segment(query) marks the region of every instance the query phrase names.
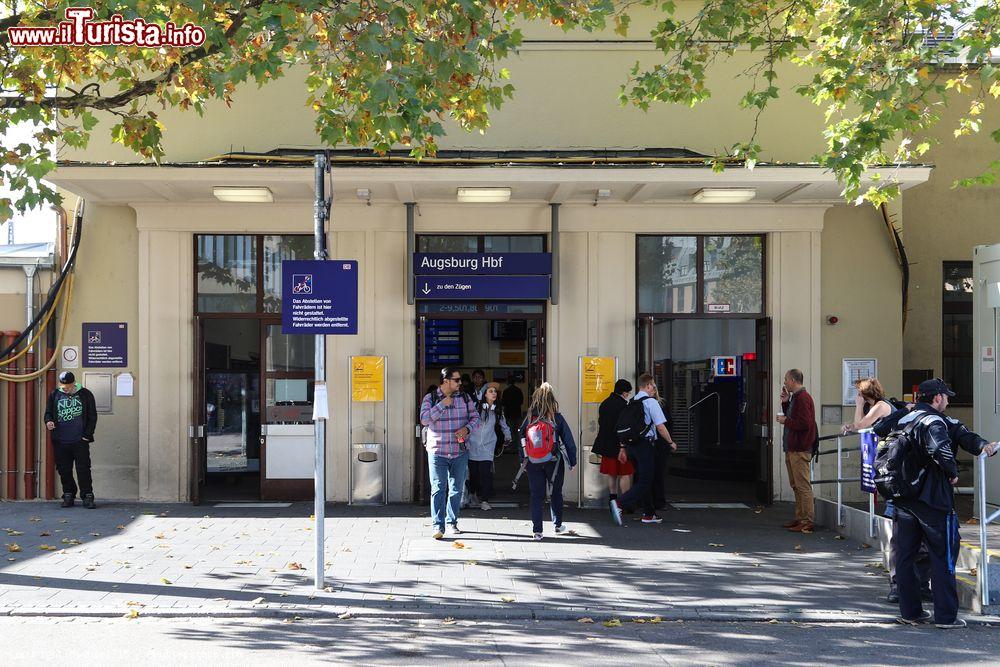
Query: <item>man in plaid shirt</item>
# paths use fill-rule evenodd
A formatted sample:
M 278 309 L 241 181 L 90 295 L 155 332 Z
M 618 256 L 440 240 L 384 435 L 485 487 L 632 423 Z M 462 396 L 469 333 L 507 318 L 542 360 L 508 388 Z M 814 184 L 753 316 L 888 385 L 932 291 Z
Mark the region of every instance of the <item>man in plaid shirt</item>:
M 433 539 L 442 539 L 445 528 L 445 514 L 447 510 L 448 533 L 459 534 L 458 519 L 462 495 L 468 471 L 468 451 L 466 443 L 470 433 L 478 424 L 480 419 L 473 401 L 460 391 L 461 375 L 457 370 L 447 367 L 441 370 L 441 384 L 439 388 L 426 395 L 421 403 L 420 422 L 426 429 L 425 446 L 428 452 L 429 472 L 431 487 L 431 511 L 434 528 Z

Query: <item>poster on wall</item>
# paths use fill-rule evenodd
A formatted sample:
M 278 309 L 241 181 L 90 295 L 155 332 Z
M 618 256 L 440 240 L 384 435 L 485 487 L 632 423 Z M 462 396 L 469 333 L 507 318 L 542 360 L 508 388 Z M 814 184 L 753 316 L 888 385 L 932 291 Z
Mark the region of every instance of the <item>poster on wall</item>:
M 83 354 L 83 367 L 94 367 L 123 368 L 128 366 L 127 337 L 127 323 L 121 322 L 106 323 L 84 322 L 82 326 Z
M 854 406 L 856 398 L 857 391 L 854 385 L 856 381 L 870 377 L 878 377 L 877 358 L 843 358 L 842 363 L 842 394 L 843 398 L 842 405 L 847 406 Z
M 878 441 L 877 437 L 871 429 L 863 429 L 859 432 L 860 436 L 861 456 L 861 480 L 860 484 L 862 492 L 875 494 L 877 491 L 875 484 L 875 459 L 877 451 Z
M 385 357 L 379 356 L 354 356 L 350 358 L 351 366 L 351 394 L 353 402 L 383 402 L 385 392 Z
M 581 394 L 583 403 L 601 403 L 612 391 L 616 381 L 615 372 L 615 358 L 609 357 L 581 357 Z

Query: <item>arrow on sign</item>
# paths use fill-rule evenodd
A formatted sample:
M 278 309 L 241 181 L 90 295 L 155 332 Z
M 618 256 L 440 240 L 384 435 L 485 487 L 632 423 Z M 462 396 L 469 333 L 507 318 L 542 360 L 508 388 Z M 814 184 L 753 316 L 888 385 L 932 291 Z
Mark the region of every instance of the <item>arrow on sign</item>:
M 422 288 L 422 293 L 425 295 L 429 294 L 431 290 L 430 290 L 429 286 L 425 281 L 425 285 L 423 289 Z

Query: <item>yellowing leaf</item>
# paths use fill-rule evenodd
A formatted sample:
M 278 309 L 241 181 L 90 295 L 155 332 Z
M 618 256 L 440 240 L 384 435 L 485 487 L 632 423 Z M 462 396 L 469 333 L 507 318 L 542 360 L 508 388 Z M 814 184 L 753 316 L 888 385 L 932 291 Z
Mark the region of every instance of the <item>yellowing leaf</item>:
M 60 543 L 71 545 L 77 545 L 81 544 L 81 541 L 76 539 L 70 538 L 63 538 Z
M 7 528 L 6 531 L 9 537 L 10 536 L 19 536 L 23 535 L 23 532 Z
M 500 598 L 502 602 L 508 603 L 512 603 L 515 602 L 515 598 L 511 596 L 503 596 Z
M 162 583 L 168 585 L 172 585 L 172 581 L 169 580 L 165 578 L 161 578 L 160 581 Z
M 617 618 L 613 618 L 603 622 L 604 627 L 612 628 L 613 627 L 621 627 L 622 625 L 621 621 Z
M 452 543 L 453 548 L 460 549 L 466 549 L 470 548 L 462 542 L 458 541 L 456 541 Z
M 38 546 L 40 550 L 49 551 L 56 551 L 58 547 L 43 544 L 43 545 Z
M 300 563 L 296 562 L 290 562 L 288 565 L 288 569 L 293 570 L 303 570 L 305 569 Z
M 338 614 L 338 618 L 342 620 L 347 620 L 353 618 L 352 614 L 349 612 L 345 612 L 339 615 Z
M 709 546 L 712 547 L 718 548 L 725 547 L 725 544 L 719 543 L 710 543 Z
M 263 597 L 258 597 L 251 601 L 251 604 L 256 605 L 256 604 L 260 604 L 265 602 L 265 598 Z
M 588 617 L 584 617 L 577 620 L 578 623 L 585 624 L 593 624 L 594 622 L 593 618 Z
M 14 543 L 8 543 L 7 546 L 8 552 L 14 553 L 23 551 L 22 550 L 22 549 L 18 544 Z
M 658 616 L 656 616 L 649 620 L 649 623 L 656 624 L 662 623 L 662 618 Z
M 457 623 L 455 619 L 451 617 L 446 617 L 442 622 L 443 625 L 453 625 Z
M 140 617 L 139 616 L 139 611 L 135 609 L 130 609 L 128 612 L 123 615 L 124 618 L 128 618 L 132 619 Z

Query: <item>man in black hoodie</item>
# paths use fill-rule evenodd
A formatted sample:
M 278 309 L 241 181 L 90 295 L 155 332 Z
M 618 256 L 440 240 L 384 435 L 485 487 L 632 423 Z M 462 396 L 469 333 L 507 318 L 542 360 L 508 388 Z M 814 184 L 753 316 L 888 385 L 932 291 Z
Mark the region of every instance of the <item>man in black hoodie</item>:
M 60 477 L 63 490 L 62 507 L 73 507 L 78 488 L 73 475 L 74 464 L 84 507 L 91 509 L 96 508 L 92 482 L 90 452 L 90 445 L 94 440 L 94 434 L 97 422 L 96 402 L 92 393 L 76 382 L 74 374 L 68 370 L 59 375 L 59 387 L 49 395 L 44 419 L 48 430 L 52 432 L 55 465 Z
M 916 497 L 896 500 L 894 529 L 898 529 L 896 575 L 901 616 L 898 621 L 905 624 L 916 624 L 931 621 L 931 615 L 922 609 L 918 576 L 914 565 L 922 541 L 926 540 L 930 556 L 932 589 L 934 601 L 933 619 L 938 628 L 966 627 L 965 621 L 957 617 L 958 603 L 955 567 L 960 546 L 957 519 L 954 509 L 954 487 L 958 482 L 958 470 L 955 458 L 956 447 L 960 447 L 977 456 L 984 452 L 991 456 L 997 451 L 997 444 L 989 442 L 972 432 L 960 422 L 943 414 L 953 393 L 943 380 L 936 378 L 921 382 L 918 388 L 918 402 L 911 412 L 898 420 L 899 429 L 916 422 L 912 429 L 918 451 L 925 461 L 919 482 L 920 490 Z

